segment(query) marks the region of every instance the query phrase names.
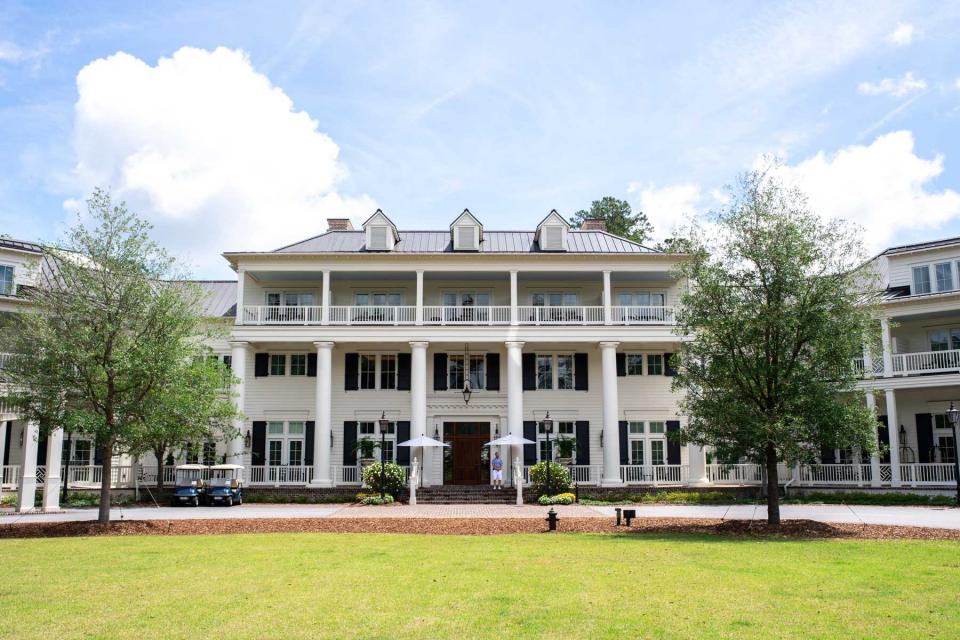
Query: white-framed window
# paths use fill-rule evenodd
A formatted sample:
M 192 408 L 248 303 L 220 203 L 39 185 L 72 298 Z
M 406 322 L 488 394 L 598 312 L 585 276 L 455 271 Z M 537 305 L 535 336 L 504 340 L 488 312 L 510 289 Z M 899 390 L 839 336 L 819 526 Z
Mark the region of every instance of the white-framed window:
M 448 388 L 452 390 L 458 390 L 464 387 L 466 373 L 464 363 L 464 355 L 452 354 L 448 356 L 447 364 L 448 368 Z M 486 359 L 485 355 L 469 355 L 469 375 L 470 385 L 472 390 L 485 390 L 485 367 Z
M 8 265 L 0 265 L 0 295 L 5 295 L 10 296 L 15 294 L 15 270 L 14 266 Z
M 626 376 L 639 376 L 643 374 L 643 368 L 644 354 L 625 354 L 626 366 Z
M 403 295 L 398 292 L 381 291 L 379 292 L 355 292 L 354 299 L 356 306 L 389 306 L 393 307 L 402 305 Z
M 380 389 L 396 389 L 397 385 L 397 356 L 393 354 L 382 354 L 380 357 Z
M 954 289 L 953 282 L 952 263 L 949 262 L 934 264 L 934 269 L 937 286 L 937 291 L 951 291 Z
M 476 232 L 476 228 L 472 225 L 457 226 L 456 234 L 457 232 L 458 247 L 459 249 L 468 250 L 473 250 L 477 249 L 475 240 Z
M 290 357 L 290 376 L 307 376 L 307 354 L 292 354 Z
M 397 388 L 397 380 L 398 356 L 394 353 L 360 353 L 358 357 L 358 381 L 357 388 L 361 390 L 392 390 Z
M 272 376 L 282 376 L 286 375 L 286 354 L 270 354 L 269 366 L 270 364 L 269 375 Z
M 554 428 L 555 432 L 550 435 L 548 449 L 548 443 L 547 436 L 542 422 L 537 421 L 537 445 L 538 461 L 544 461 L 548 459 L 555 459 L 557 451 L 557 441 L 562 438 L 570 439 L 575 437 L 575 422 L 571 421 L 560 421 L 554 422 Z
M 572 354 L 569 355 L 557 355 L 557 389 L 564 390 L 569 390 L 574 389 L 574 358 Z
M 389 462 L 395 462 L 396 458 L 396 422 L 389 422 L 384 433 L 384 459 Z M 362 421 L 358 423 L 358 439 L 374 440 L 378 445 L 381 443 L 381 434 L 379 421 Z M 373 456 L 379 463 L 380 457 L 380 453 L 378 449 Z
M 222 356 L 222 360 L 224 365 L 227 369 L 232 370 L 232 355 L 227 354 Z
M 661 307 L 665 305 L 666 296 L 665 292 L 638 291 L 624 291 L 617 294 L 617 302 L 618 306 L 631 307 Z
M 490 293 L 487 291 L 443 291 L 441 298 L 443 306 L 470 306 L 483 307 L 490 306 Z
M 64 464 L 69 464 L 75 466 L 88 466 L 93 464 L 94 456 L 94 447 L 92 441 L 86 438 L 74 436 L 70 439 L 64 438 L 62 452 L 62 460 Z
M 912 294 L 925 294 L 931 292 L 931 283 L 929 265 L 923 265 L 921 266 L 916 266 L 912 268 L 913 284 Z
M 270 291 L 266 293 L 267 306 L 311 306 L 315 305 L 315 300 L 313 292 L 295 291 Z
M 268 421 L 267 426 L 267 465 L 272 467 L 285 466 L 303 466 L 305 462 L 304 452 L 306 427 L 304 421 Z
M 530 298 L 532 306 L 579 306 L 579 295 L 575 292 L 554 291 L 552 292 L 536 292 L 532 293 Z
M 358 389 L 372 390 L 377 388 L 377 379 L 376 372 L 377 358 L 376 354 L 359 354 L 359 382 Z
M 662 376 L 664 372 L 664 354 L 654 353 L 627 353 L 625 356 L 625 374 L 628 376 L 634 376 L 649 375 Z
M 666 465 L 666 434 L 665 421 L 628 421 L 628 435 L 629 457 L 631 465 Z
M 553 355 L 543 355 L 537 354 L 536 359 L 536 385 L 538 390 L 549 390 L 554 388 L 553 381 Z
M 663 375 L 664 371 L 664 356 L 661 354 L 647 354 L 647 375 Z
M 575 389 L 576 372 L 575 367 L 575 359 L 573 354 L 537 354 L 535 362 L 536 370 L 536 390 L 571 390 Z
M 928 335 L 929 337 L 930 351 L 945 351 L 953 349 L 960 349 L 960 328 L 944 328 L 940 329 L 931 330 Z
M 387 247 L 387 239 L 388 227 L 383 225 L 377 225 L 375 226 L 371 226 L 370 231 L 370 237 L 371 249 L 378 250 L 385 250 Z

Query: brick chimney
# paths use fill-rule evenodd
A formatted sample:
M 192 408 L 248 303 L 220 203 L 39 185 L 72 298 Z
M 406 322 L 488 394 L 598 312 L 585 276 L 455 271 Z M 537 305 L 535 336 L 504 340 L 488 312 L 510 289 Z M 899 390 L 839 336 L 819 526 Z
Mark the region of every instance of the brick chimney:
M 606 220 L 599 218 L 593 218 L 589 219 L 584 219 L 581 229 L 587 231 L 600 231 L 607 232 Z
M 327 231 L 353 231 L 354 228 L 350 219 L 348 218 L 328 218 L 327 221 L 328 227 Z

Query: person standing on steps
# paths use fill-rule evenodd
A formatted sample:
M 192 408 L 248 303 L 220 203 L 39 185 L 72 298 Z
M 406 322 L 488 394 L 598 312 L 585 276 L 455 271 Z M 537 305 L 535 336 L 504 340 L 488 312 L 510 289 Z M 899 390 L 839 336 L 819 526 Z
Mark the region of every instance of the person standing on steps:
M 500 457 L 499 451 L 497 451 L 491 463 L 493 485 L 495 490 L 502 490 L 502 477 L 503 461 Z

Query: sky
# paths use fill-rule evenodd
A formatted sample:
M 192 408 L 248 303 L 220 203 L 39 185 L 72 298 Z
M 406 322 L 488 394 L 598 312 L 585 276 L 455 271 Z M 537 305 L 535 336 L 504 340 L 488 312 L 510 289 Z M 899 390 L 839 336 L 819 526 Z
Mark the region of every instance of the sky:
M 861 225 L 868 250 L 960 233 L 960 2 L 405 2 L 173 2 L 71 3 L 0 1 L 0 233 L 26 240 L 53 242 L 75 221 L 92 189 L 103 186 L 154 225 L 154 236 L 200 278 L 230 278 L 222 251 L 270 250 L 325 231 L 327 217 L 351 217 L 357 225 L 380 207 L 403 229 L 444 229 L 466 207 L 490 229 L 531 229 L 553 208 L 567 217 L 607 194 L 625 200 L 651 218 L 657 239 L 670 236 L 676 226 L 724 205 L 726 185 L 770 155 L 783 162 L 782 175 L 808 193 L 811 207 L 826 218 L 841 217 Z

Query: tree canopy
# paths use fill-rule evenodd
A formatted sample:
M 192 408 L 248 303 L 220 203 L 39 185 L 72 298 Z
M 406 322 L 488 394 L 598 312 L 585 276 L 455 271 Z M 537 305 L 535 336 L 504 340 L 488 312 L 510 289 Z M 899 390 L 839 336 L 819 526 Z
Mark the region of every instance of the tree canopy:
M 689 284 L 682 296 L 677 332 L 692 337 L 677 354 L 674 388 L 684 392 L 681 411 L 689 417 L 681 436 L 685 441 L 713 448 L 721 462 L 745 458 L 766 465 L 769 523 L 779 523 L 778 463 L 794 464 L 813 461 L 822 448 L 858 447 L 865 454 L 876 450 L 876 420 L 854 386 L 860 374 L 854 364 L 865 346 L 876 352 L 880 334 L 875 318 L 876 305 L 862 291 L 873 279 L 865 269 L 866 253 L 856 229 L 840 221 L 825 222 L 808 208 L 804 194 L 779 182 L 768 170 L 745 173 L 734 188 L 728 209 L 715 215 L 708 228 L 695 229 L 688 248 L 693 255 L 679 270 Z
M 581 228 L 585 220 L 594 219 L 601 219 L 605 221 L 608 232 L 634 241 L 641 244 L 652 235 L 653 229 L 645 214 L 641 211 L 634 213 L 629 203 L 610 196 L 606 196 L 592 202 L 589 210 L 579 210 L 569 219 L 573 228 Z

